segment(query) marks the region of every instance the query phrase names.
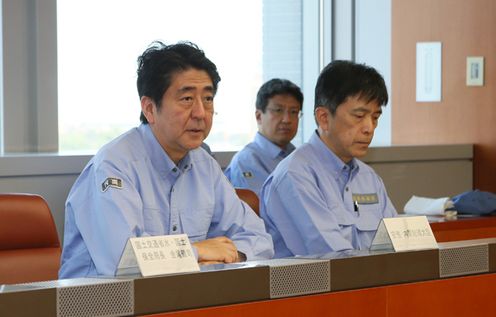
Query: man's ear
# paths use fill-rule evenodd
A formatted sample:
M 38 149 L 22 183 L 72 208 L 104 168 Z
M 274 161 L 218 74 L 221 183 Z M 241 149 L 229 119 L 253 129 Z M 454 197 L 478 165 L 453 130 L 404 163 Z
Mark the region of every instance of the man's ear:
M 318 127 L 324 130 L 325 132 L 328 128 L 329 118 L 331 115 L 330 111 L 327 108 L 320 106 L 315 109 L 315 117 Z
M 147 96 L 143 96 L 142 98 L 141 96 L 141 106 L 142 112 L 146 118 L 148 122 L 148 123 L 153 124 L 155 121 L 154 112 L 157 110 L 155 104 L 151 98 Z
M 261 124 L 261 120 L 262 112 L 261 110 L 257 109 L 255 113 L 257 124 L 259 125 Z

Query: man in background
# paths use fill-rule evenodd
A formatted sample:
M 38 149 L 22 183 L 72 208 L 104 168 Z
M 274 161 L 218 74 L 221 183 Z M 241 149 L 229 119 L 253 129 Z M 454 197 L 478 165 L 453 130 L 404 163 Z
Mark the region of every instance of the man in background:
M 303 95 L 299 87 L 290 81 L 283 79 L 272 79 L 262 85 L 257 94 L 255 117 L 257 121 L 258 131 L 253 141 L 247 145 L 233 157 L 224 173 L 235 187 L 250 189 L 258 195 L 263 183 L 279 162 L 289 155 L 295 148 L 291 141 L 297 133 L 303 102 Z

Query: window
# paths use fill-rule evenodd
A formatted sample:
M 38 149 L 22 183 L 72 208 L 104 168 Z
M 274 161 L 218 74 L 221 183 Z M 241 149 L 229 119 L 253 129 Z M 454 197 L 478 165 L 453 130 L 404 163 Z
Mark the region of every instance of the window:
M 196 42 L 218 66 L 223 78 L 216 103 L 219 114 L 214 120 L 214 127 L 207 141 L 215 151 L 236 150 L 252 139 L 256 126 L 253 113 L 255 94 L 261 83 L 273 77 L 288 78 L 301 86 L 305 95 L 304 114 L 300 122 L 300 133 L 294 141 L 297 145 L 307 140 L 316 128 L 313 114 L 313 94 L 316 79 L 321 68 L 332 59 L 344 57 L 338 54 L 356 40 L 356 52 L 349 57 L 371 64 L 383 72 L 387 83 L 390 78 L 390 0 L 381 0 L 372 6 L 363 0 L 354 0 L 355 6 L 346 1 L 327 0 L 313 1 L 291 0 L 225 0 L 207 1 L 137 0 L 118 1 L 114 0 L 46 0 L 42 1 L 2 1 L 2 97 L 0 101 L 0 150 L 4 153 L 30 153 L 66 151 L 71 149 L 90 154 L 102 144 L 124 131 L 139 124 L 139 103 L 135 86 L 136 59 L 151 41 L 158 39 L 170 42 L 186 39 Z M 386 108 L 373 141 L 385 140 L 384 145 L 390 144 L 390 106 Z M 356 37 L 344 38 L 334 35 L 354 32 Z M 169 27 L 167 23 L 180 18 L 181 23 Z M 89 132 L 83 135 L 75 133 L 79 128 Z M 254 53 L 245 58 L 245 53 L 255 47 Z M 189 25 L 195 25 L 194 31 L 187 31 Z M 114 84 L 124 79 L 127 84 Z M 190 4 L 186 10 L 180 8 L 185 4 Z M 336 17 L 349 17 L 342 21 Z M 147 18 L 138 23 L 141 17 Z
M 167 1 L 163 0 L 57 0 L 59 139 L 60 151 L 83 150 L 95 150 L 114 137 L 139 124 L 140 105 L 136 87 L 136 59 L 153 40 L 161 40 L 169 44 L 184 40 L 195 42 L 217 66 L 222 79 L 215 102 L 216 113 L 212 130 L 206 141 L 214 151 L 236 151 L 252 140 L 257 129 L 254 113 L 257 90 L 264 81 L 276 76 L 288 78 L 301 86 L 301 1 L 223 0 L 210 1 L 198 0 Z

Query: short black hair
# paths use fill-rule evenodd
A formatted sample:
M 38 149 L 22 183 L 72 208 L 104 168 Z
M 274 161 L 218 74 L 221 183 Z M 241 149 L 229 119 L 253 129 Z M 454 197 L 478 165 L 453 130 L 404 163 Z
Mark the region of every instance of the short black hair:
M 277 95 L 289 95 L 294 97 L 300 104 L 300 111 L 302 108 L 304 98 L 301 89 L 297 85 L 290 81 L 285 79 L 274 78 L 268 81 L 261 86 L 257 94 L 256 105 L 256 109 L 260 110 L 265 113 L 266 108 L 270 99 Z
M 323 69 L 318 78 L 315 89 L 315 101 L 314 110 L 318 107 L 324 106 L 333 114 L 335 114 L 337 107 L 346 101 L 347 98 L 356 96 L 368 102 L 377 101 L 380 106 L 386 105 L 388 101 L 388 92 L 383 78 L 375 69 L 364 64 L 358 64 L 351 61 L 337 60 L 330 63 Z
M 159 41 L 153 41 L 138 59 L 137 80 L 137 88 L 140 99 L 144 96 L 150 97 L 160 109 L 161 105 L 161 101 L 164 94 L 170 86 L 172 78 L 176 73 L 192 69 L 202 70 L 207 72 L 212 82 L 215 95 L 219 83 L 221 79 L 218 73 L 216 65 L 207 58 L 204 53 L 196 44 L 189 42 L 180 42 L 176 44 L 167 45 Z M 142 112 L 139 119 L 147 125 L 148 121 Z

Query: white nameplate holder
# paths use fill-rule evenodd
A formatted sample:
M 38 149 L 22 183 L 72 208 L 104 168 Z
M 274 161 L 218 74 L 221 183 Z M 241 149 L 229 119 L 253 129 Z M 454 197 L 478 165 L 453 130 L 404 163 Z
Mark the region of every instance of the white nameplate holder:
M 187 234 L 180 234 L 178 235 L 168 235 L 140 237 L 129 238 L 122 255 L 115 275 L 121 275 L 141 273 L 143 277 L 167 274 L 191 272 L 201 271 L 194 254 L 189 240 Z
M 395 252 L 402 251 L 420 250 L 427 249 L 438 249 L 438 245 L 436 241 L 426 216 L 413 216 L 411 217 L 402 217 L 386 218 L 382 219 L 372 243 L 370 250 L 394 250 Z

